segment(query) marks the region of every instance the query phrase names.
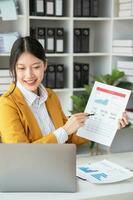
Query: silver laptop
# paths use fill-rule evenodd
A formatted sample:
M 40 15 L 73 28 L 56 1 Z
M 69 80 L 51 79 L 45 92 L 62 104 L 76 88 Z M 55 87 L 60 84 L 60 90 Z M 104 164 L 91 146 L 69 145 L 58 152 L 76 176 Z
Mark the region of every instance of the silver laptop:
M 76 146 L 73 144 L 0 144 L 0 191 L 3 192 L 76 192 Z

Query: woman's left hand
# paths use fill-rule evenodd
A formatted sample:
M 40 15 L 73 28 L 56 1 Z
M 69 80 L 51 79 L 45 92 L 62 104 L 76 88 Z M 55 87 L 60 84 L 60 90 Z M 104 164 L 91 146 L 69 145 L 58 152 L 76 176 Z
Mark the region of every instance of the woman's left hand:
M 129 121 L 128 123 L 128 117 L 126 112 L 126 110 L 123 114 L 121 119 L 119 120 L 118 129 L 124 128 L 127 124 L 128 126 Z

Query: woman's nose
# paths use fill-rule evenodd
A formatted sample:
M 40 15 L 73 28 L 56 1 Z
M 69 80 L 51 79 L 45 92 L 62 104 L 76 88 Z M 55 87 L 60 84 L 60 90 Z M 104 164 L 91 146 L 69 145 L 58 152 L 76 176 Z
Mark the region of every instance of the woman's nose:
M 27 69 L 26 72 L 26 77 L 29 78 L 33 77 L 34 75 L 32 69 Z

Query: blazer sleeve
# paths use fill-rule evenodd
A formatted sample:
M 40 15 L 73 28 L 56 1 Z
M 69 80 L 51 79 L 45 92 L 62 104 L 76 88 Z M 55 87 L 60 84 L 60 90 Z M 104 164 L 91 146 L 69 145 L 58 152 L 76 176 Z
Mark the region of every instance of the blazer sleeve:
M 21 121 L 16 107 L 9 99 L 5 98 L 0 98 L 0 130 L 1 142 L 6 143 L 44 143 L 57 143 L 57 141 L 56 136 L 52 133 L 50 133 L 46 136 L 44 136 L 40 138 L 35 141 L 31 141 L 26 133 L 25 134 L 24 125 Z
M 75 132 L 74 134 L 70 135 L 69 136 L 67 143 L 73 143 L 78 145 L 88 143 L 89 141 L 87 139 L 77 136 Z M 64 125 L 66 123 L 68 119 L 67 118 L 64 113 L 62 109 L 62 107 L 59 100 L 57 96 L 56 97 L 56 98 L 58 105 L 59 106 L 63 121 Z

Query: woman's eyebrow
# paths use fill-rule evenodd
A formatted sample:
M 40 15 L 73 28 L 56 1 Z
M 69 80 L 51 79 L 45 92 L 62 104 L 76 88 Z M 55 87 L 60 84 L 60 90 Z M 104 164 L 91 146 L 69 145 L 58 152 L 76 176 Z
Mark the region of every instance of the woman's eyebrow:
M 36 63 L 32 63 L 31 65 L 40 64 L 42 63 L 40 62 L 34 62 Z M 25 66 L 25 64 L 19 63 L 17 63 L 17 65 L 21 65 Z

